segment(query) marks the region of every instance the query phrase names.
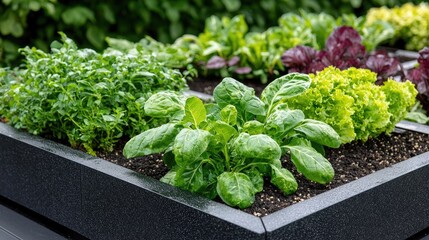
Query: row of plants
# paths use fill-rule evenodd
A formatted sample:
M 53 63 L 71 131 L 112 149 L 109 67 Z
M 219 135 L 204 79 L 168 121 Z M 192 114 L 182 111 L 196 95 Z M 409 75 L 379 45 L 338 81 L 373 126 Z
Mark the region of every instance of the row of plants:
M 301 45 L 295 47 L 284 51 L 281 58 L 283 65 L 291 72 L 314 73 L 321 71 L 329 66 L 334 66 L 342 69 L 346 69 L 352 67 L 369 69 L 377 74 L 378 82 L 380 84 L 387 79 L 399 75 L 401 70 L 399 59 L 389 56 L 387 52 L 380 50 L 372 52 L 367 51 L 367 47 L 363 43 L 361 35 L 353 28 L 349 26 L 342 26 L 335 29 L 328 38 L 324 48 L 319 50 L 317 48 Z
M 6 121 L 16 128 L 25 130 L 33 134 L 39 134 L 61 140 L 67 140 L 71 146 L 77 148 L 84 147 L 87 152 L 95 155 L 94 149 L 101 149 L 107 151 L 111 151 L 118 140 L 123 136 L 132 136 L 150 127 L 157 126 L 163 122 L 146 116 L 142 108 L 144 102 L 155 92 L 162 90 L 168 90 L 181 91 L 186 88 L 185 76 L 180 72 L 164 65 L 153 56 L 149 55 L 137 57 L 133 55 L 109 51 L 102 53 L 89 49 L 79 49 L 74 42 L 62 33 L 62 42 L 52 42 L 51 47 L 51 52 L 47 53 L 35 48 L 26 48 L 19 50 L 26 58 L 25 67 L 13 69 L 4 68 L 0 70 L 0 116 L 4 117 Z
M 278 19 L 279 25 L 272 27 L 262 32 L 254 32 L 250 31 L 243 15 L 239 15 L 232 18 L 212 16 L 206 20 L 205 30 L 197 36 L 187 34 L 177 39 L 172 47 L 190 53 L 191 61 L 200 71 L 203 75 L 212 74 L 219 75 L 223 77 L 233 75 L 240 78 L 255 79 L 259 78 L 263 84 L 270 80 L 286 72 L 281 60 L 283 52 L 299 45 L 303 45 L 319 49 L 324 48 L 328 38 L 335 28 L 345 25 L 350 26 L 357 30 L 363 37 L 357 36 L 368 52 L 374 50 L 377 45 L 393 36 L 394 30 L 390 25 L 382 21 L 367 24 L 364 18 L 355 16 L 351 14 L 336 18 L 325 13 L 315 14 L 302 11 L 298 14 L 292 13 L 285 14 Z M 122 46 L 116 44 L 111 47 L 121 50 L 129 50 L 137 47 L 142 44 L 139 48 L 145 47 L 146 41 L 135 45 L 129 43 Z M 348 37 L 357 37 L 353 35 Z
M 398 58 L 389 56 L 387 52 L 382 50 L 378 50 L 371 53 L 367 52 L 361 40 L 361 36 L 353 28 L 346 26 L 335 29 L 326 42 L 325 49 L 321 50 L 301 45 L 285 51 L 282 56 L 283 65 L 288 69 L 288 72 L 317 73 L 330 66 L 334 66 L 340 69 L 346 69 L 352 67 L 368 69 L 377 74 L 376 85 L 382 85 L 390 79 L 394 78 L 398 81 L 403 81 L 410 80 L 414 85 L 418 91 L 417 99 L 419 100 L 408 114 L 405 119 L 425 124 L 428 123 L 429 118 L 426 116 L 429 111 L 428 89 L 429 79 L 429 62 L 429 48 L 425 46 L 419 53 L 416 66 L 410 69 L 403 69 Z
M 328 184 L 334 177 L 334 170 L 329 162 L 324 156 L 324 146 L 337 149 L 341 144 L 357 140 L 365 141 L 384 133 L 391 133 L 398 122 L 403 119 L 414 104 L 417 92 L 412 83 L 389 80 L 382 86 L 376 85 L 376 74 L 368 70 L 352 68 L 342 71 L 333 67 L 329 67 L 315 75 L 292 73 L 279 78 L 267 85 L 259 98 L 255 96 L 254 90 L 231 78 L 225 78 L 215 89 L 213 94 L 215 102 L 206 104 L 194 96 L 186 98 L 176 93 L 164 92 L 154 94 L 144 105 L 145 113 L 155 118 L 168 118 L 169 122 L 159 127 L 148 130 L 134 137 L 126 144 L 123 153 L 128 158 L 164 152 L 163 161 L 171 170 L 160 180 L 178 187 L 211 198 L 218 196 L 228 205 L 246 208 L 252 205 L 255 199 L 255 194 L 263 190 L 264 177 L 270 178 L 272 183 L 286 195 L 293 194 L 297 190 L 298 185 L 292 173 L 282 166 L 281 157 L 288 154 L 298 172 L 309 180 L 322 184 Z
M 395 44 L 395 42 L 403 42 L 399 45 L 404 45 L 406 49 L 417 51 L 429 45 L 429 4 L 425 2 L 416 5 L 408 3 L 401 6 L 397 6 L 393 8 L 382 7 L 378 8 L 373 8 L 369 10 L 366 16 L 369 23 L 375 22 L 380 20 L 385 21 L 391 24 L 395 30 L 394 37 L 390 40 L 390 44 Z
M 342 14 L 354 13 L 360 16 L 365 14 L 368 9 L 381 6 L 393 7 L 411 1 L 399 0 L 378 0 L 364 1 L 358 0 L 350 1 L 340 0 L 330 1 L 324 0 L 319 2 L 314 0 L 301 2 L 267 0 L 269 1 L 253 1 L 235 0 L 231 1 L 171 0 L 165 1 L 161 4 L 153 0 L 133 0 L 119 3 L 115 1 L 95 1 L 81 0 L 77 1 L 37 0 L 1 0 L 0 5 L 0 66 L 16 64 L 18 55 L 16 49 L 25 46 L 35 46 L 45 51 L 49 50 L 49 43 L 56 39 L 58 31 L 65 32 L 81 46 L 88 47 L 101 51 L 106 46 L 104 40 L 105 36 L 125 38 L 135 42 L 144 35 L 149 35 L 163 42 L 169 42 L 186 33 L 197 34 L 203 30 L 201 24 L 208 17 L 212 15 L 231 17 L 237 15 L 243 15 L 253 31 L 264 31 L 267 27 L 275 25 L 278 18 L 285 12 L 297 12 L 301 10 L 312 12 L 324 12 L 336 17 Z M 414 4 L 421 0 L 413 0 Z
M 223 76 L 235 75 L 241 79 L 253 79 L 258 78 L 264 83 L 268 82 L 269 76 L 274 77 L 289 72 L 315 73 L 329 66 L 334 66 L 341 69 L 352 67 L 369 69 L 377 74 L 377 84 L 381 85 L 388 79 L 394 77 L 398 80 L 410 80 L 416 85 L 419 92 L 418 97 L 419 101 L 407 118 L 409 120 L 425 123 L 429 120 L 426 115 L 428 109 L 426 64 L 428 56 L 425 49 L 421 50 L 417 66 L 410 70 L 402 68 L 398 59 L 381 50 L 371 51 L 367 49 L 375 49 L 377 45 L 392 36 L 393 30 L 389 25 L 383 22 L 367 26 L 363 18 L 357 18 L 352 15 L 344 16 L 335 20 L 329 15 L 301 12 L 301 16 L 296 14 L 286 14 L 280 18 L 281 27 L 273 27 L 262 33 L 248 32 L 248 28 L 242 16 L 237 16 L 231 19 L 214 17 L 207 19 L 206 30 L 197 37 L 187 35 L 180 38 L 172 45 L 160 43 L 150 38 L 150 45 L 147 38 L 135 44 L 124 40 L 110 39 L 116 41 L 115 44 L 109 43 L 112 48 L 127 52 L 141 52 L 137 54 L 152 54 L 159 55 L 165 47 L 172 48 L 181 52 L 180 56 L 186 56 L 187 61 L 175 61 L 174 55 L 163 60 L 174 61 L 177 68 L 182 69 L 189 68 L 192 64 L 205 76 L 212 74 Z M 358 26 L 365 35 L 361 35 L 353 26 Z M 151 45 L 163 45 L 153 51 Z M 334 32 L 325 32 L 321 29 L 331 29 L 332 27 Z M 345 22 L 351 26 L 337 26 Z M 249 41 L 248 35 L 252 39 L 259 41 Z M 295 37 L 290 36 L 295 33 Z
M 2 80 L 0 90 L 3 95 L 1 115 L 17 128 L 24 128 L 34 134 L 52 135 L 54 138 L 67 140 L 73 147 L 84 146 L 87 152 L 94 154 L 94 148 L 111 150 L 121 136 L 132 136 L 150 126 L 157 126 L 153 119 L 145 119 L 145 114 L 140 112 L 144 102 L 152 93 L 162 89 L 180 90 L 185 88 L 185 77 L 196 78 L 194 45 L 178 44 L 164 44 L 148 37 L 137 43 L 132 43 L 126 40 L 106 38 L 110 47 L 101 54 L 89 49 L 78 49 L 74 42 L 62 34 L 63 43 L 56 42 L 52 43 L 52 53 L 46 53 L 35 48 L 27 48 L 20 50 L 26 58 L 26 67 L 19 69 L 2 69 Z M 306 46 L 299 46 L 285 51 L 282 58 L 277 59 L 291 72 L 315 73 L 329 66 L 334 66 L 343 69 L 351 67 L 367 68 L 377 74 L 377 83 L 381 84 L 399 72 L 399 62 L 383 53 L 368 56 L 357 31 L 350 27 L 338 27 L 328 39 L 325 50 L 318 51 Z M 423 108 L 415 109 L 408 119 L 421 122 L 427 120 L 423 112 L 428 107 L 426 94 L 427 70 L 426 64 L 428 55 L 421 52 L 420 67 L 406 74 L 415 83 L 419 92 L 419 99 L 422 103 Z M 343 139 L 354 140 L 349 121 L 325 118 L 319 120 L 328 122 L 339 132 L 348 132 L 348 136 L 341 135 Z M 94 112 L 88 107 L 94 103 L 102 111 Z M 305 114 L 318 120 L 312 108 Z M 342 100 L 333 105 L 347 105 Z M 135 87 L 136 81 L 145 81 L 139 86 Z M 242 17 L 237 17 L 238 22 L 243 24 Z M 88 93 L 77 97 L 79 91 Z M 88 79 L 81 80 L 81 76 L 88 76 Z M 368 139 L 366 135 L 357 139 Z M 146 122 L 155 124 L 146 126 Z M 351 115 L 349 111 L 344 117 Z M 316 94 L 308 97 L 321 96 Z M 169 78 L 175 79 L 170 83 Z M 74 104 L 69 103 L 76 100 Z

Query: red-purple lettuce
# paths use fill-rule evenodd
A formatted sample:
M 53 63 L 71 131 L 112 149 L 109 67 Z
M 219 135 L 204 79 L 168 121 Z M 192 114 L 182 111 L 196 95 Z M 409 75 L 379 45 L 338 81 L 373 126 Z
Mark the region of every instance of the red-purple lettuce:
M 206 69 L 221 69 L 225 67 L 233 67 L 235 73 L 240 74 L 247 74 L 251 72 L 253 68 L 247 67 L 241 67 L 236 65 L 238 65 L 240 61 L 240 57 L 236 56 L 235 56 L 228 60 L 219 56 L 213 56 L 213 57 L 209 59 L 206 65 Z
M 377 74 L 378 78 L 377 83 L 380 84 L 388 78 L 393 76 L 401 70 L 399 62 L 396 58 L 390 57 L 386 52 L 378 51 L 372 54 L 367 53 L 362 43 L 362 38 L 356 30 L 348 26 L 343 26 L 335 29 L 328 38 L 325 45 L 325 49 L 319 51 L 307 46 L 298 46 L 284 52 L 282 56 L 282 62 L 291 72 L 314 73 L 319 72 L 329 66 L 333 66 L 342 70 L 352 67 L 369 69 Z
M 429 114 L 429 47 L 426 47 L 419 51 L 419 55 L 418 62 L 419 66 L 411 70 L 406 72 L 406 78 L 415 84 L 418 91 L 417 99 L 421 102 L 424 110 Z

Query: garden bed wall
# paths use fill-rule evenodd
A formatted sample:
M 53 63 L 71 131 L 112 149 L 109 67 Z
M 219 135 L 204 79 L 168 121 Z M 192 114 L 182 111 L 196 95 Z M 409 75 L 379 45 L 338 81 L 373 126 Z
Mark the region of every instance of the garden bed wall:
M 58 144 L 16 130 L 5 124 L 0 124 L 0 195 L 9 199 L 57 222 L 91 239 L 117 239 L 125 237 L 131 239 L 312 239 L 403 239 L 429 227 L 429 153 L 425 153 L 299 203 L 264 217 L 260 218 L 175 188 L 127 169 Z M 427 132 L 428 126 L 416 125 L 414 130 L 423 129 Z M 404 127 L 409 126 L 403 122 Z
M 174 239 L 178 237 L 185 239 L 231 239 L 234 235 L 249 239 L 265 239 L 265 230 L 260 219 L 246 213 L 192 194 L 119 166 L 56 143 L 18 131 L 9 126 L 0 123 L 0 195 L 1 195 L 91 239 L 120 239 L 125 236 L 129 239 Z

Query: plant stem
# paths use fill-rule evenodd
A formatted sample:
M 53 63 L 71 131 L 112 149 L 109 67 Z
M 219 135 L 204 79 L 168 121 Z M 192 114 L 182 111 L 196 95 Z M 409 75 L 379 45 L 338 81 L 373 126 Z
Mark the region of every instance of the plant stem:
M 228 152 L 227 146 L 225 144 L 223 151 L 225 158 L 225 160 L 227 171 L 230 171 L 231 167 L 230 166 L 230 158 Z

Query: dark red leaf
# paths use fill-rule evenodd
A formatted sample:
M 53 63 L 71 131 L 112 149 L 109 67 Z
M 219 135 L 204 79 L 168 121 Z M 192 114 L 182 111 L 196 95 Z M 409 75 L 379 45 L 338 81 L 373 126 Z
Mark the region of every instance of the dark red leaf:
M 420 57 L 418 58 L 419 68 L 422 68 L 423 71 L 426 72 L 426 75 L 429 75 L 429 47 L 425 47 L 425 48 L 419 51 L 419 53 Z
M 307 46 L 298 46 L 296 47 L 288 50 L 283 53 L 282 58 L 282 62 L 285 66 L 289 68 L 289 72 L 298 72 L 309 73 L 309 67 L 312 63 L 316 56 L 317 52 L 316 50 Z
M 240 67 L 235 69 L 235 73 L 240 74 L 247 74 L 251 72 L 252 70 L 252 68 L 248 67 Z
M 228 66 L 233 66 L 237 64 L 238 62 L 239 64 L 240 58 L 241 57 L 235 56 L 231 58 L 228 62 Z
M 329 51 L 330 51 L 335 48 L 338 48 L 338 44 L 340 44 L 347 40 L 351 42 L 351 45 L 357 44 L 361 44 L 362 40 L 360 35 L 359 34 L 354 28 L 347 26 L 342 26 L 337 28 L 330 34 L 324 47 Z
M 226 60 L 221 57 L 217 56 L 212 56 L 214 57 L 210 58 L 206 65 L 206 68 L 209 69 L 219 69 L 225 67 L 227 63 L 226 64 Z
M 420 102 L 428 114 L 429 112 L 429 48 L 425 46 L 425 48 L 419 51 L 419 56 L 418 60 L 419 66 L 416 68 L 409 71 L 405 74 L 406 78 L 415 84 L 419 94 L 418 94 L 417 98 Z
M 377 83 L 381 85 L 382 81 L 390 77 L 392 77 L 398 74 L 401 69 L 399 60 L 397 58 L 391 57 L 389 56 L 387 52 L 383 51 L 376 51 L 367 58 L 366 64 L 366 68 L 367 68 L 376 73 L 377 73 L 377 79 L 378 77 Z

